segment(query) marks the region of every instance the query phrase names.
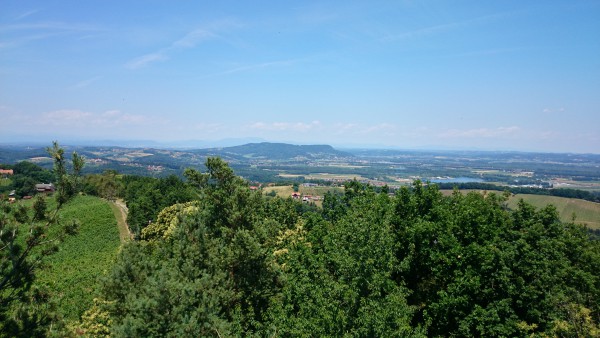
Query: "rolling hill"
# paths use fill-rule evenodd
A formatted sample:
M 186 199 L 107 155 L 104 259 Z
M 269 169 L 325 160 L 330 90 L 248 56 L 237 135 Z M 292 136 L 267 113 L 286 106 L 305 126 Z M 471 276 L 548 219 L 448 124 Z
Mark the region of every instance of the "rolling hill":
M 600 229 L 600 203 L 596 203 L 579 199 L 542 195 L 518 194 L 509 199 L 508 204 L 510 208 L 516 207 L 518 201 L 522 199 L 526 202 L 531 204 L 537 208 L 542 208 L 549 204 L 554 205 L 559 213 L 560 217 L 563 222 L 569 222 L 572 220 L 572 216 L 575 215 L 575 223 L 580 223 L 591 229 Z
M 212 148 L 212 152 L 240 156 L 247 159 L 255 159 L 260 158 L 276 160 L 305 159 L 319 159 L 342 158 L 353 157 L 352 154 L 334 149 L 331 145 L 297 145 L 282 143 L 275 143 L 263 142 L 261 143 L 253 143 L 237 146 L 221 148 Z

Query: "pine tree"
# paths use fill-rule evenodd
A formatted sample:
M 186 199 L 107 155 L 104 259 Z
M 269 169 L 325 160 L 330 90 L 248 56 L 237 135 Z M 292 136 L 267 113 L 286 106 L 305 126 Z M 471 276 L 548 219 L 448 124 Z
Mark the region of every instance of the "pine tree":
M 0 332 L 3 336 L 24 337 L 42 336 L 52 319 L 47 303 L 49 297 L 44 290 L 32 288 L 36 270 L 41 267 L 46 256 L 56 251 L 58 243 L 66 236 L 75 232 L 77 227 L 77 223 L 60 224 L 58 220 L 58 212 L 61 206 L 67 201 L 69 196 L 66 192 L 70 189 L 67 183 L 70 179 L 64 166 L 63 151 L 55 141 L 53 147 L 47 149 L 55 162 L 55 172 L 58 190 L 57 199 L 57 207 L 49 214 L 44 223 L 36 222 L 42 219 L 43 209 L 43 200 L 36 200 L 36 211 L 34 217 L 35 221 L 23 216 L 22 206 L 15 207 L 5 202 L 1 202 L 0 209 Z M 60 231 L 52 232 L 56 235 L 50 236 L 48 231 L 49 227 L 59 227 Z

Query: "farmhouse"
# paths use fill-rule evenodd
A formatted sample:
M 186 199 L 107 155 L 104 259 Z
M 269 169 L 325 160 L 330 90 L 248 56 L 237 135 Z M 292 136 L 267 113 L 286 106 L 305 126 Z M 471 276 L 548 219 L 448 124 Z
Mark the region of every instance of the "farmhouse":
M 46 184 L 42 183 L 40 184 L 36 184 L 35 187 L 36 191 L 40 193 L 52 193 L 55 191 L 55 187 L 52 183 Z
M 6 177 L 10 175 L 12 175 L 14 174 L 13 169 L 0 169 L 0 177 Z

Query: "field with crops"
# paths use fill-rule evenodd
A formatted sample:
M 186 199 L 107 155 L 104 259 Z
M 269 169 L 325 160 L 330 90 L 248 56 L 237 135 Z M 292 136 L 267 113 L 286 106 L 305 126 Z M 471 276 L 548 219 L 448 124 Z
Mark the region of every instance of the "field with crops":
M 104 274 L 111 266 L 118 252 L 120 245 L 120 239 L 115 217 L 109 203 L 97 197 L 87 196 L 77 196 L 63 207 L 60 212 L 62 222 L 67 222 L 73 219 L 79 220 L 80 226 L 77 234 L 66 238 L 59 246 L 59 251 L 46 259 L 48 266 L 38 272 L 36 283 L 48 287 L 58 306 L 58 310 L 67 320 L 77 320 L 83 312 L 91 306 L 95 291 L 98 286 L 98 278 Z M 49 197 L 48 202 L 50 208 L 53 201 Z
M 523 194 L 518 194 L 511 197 L 508 202 L 509 207 L 515 207 L 519 200 L 522 199 L 538 208 L 541 208 L 549 204 L 554 205 L 559 213 L 562 221 L 569 222 L 572 220 L 573 215 L 575 215 L 575 222 L 583 224 L 589 228 L 594 229 L 600 229 L 600 204 L 583 200 L 551 196 Z

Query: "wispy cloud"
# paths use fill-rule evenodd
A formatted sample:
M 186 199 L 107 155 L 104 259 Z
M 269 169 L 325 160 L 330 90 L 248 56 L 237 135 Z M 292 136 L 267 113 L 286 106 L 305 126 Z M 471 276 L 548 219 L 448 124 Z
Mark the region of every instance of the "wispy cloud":
M 337 136 L 338 135 L 344 134 L 350 131 L 353 131 L 361 125 L 354 123 L 337 123 L 333 125 L 334 132 Z
M 101 30 L 97 27 L 92 25 L 86 24 L 65 22 L 59 21 L 44 21 L 42 22 L 23 23 L 4 25 L 0 26 L 0 32 L 21 31 L 96 31 Z
M 471 57 L 490 56 L 509 53 L 513 53 L 521 51 L 528 49 L 529 48 L 517 47 L 512 48 L 498 48 L 479 50 L 453 54 L 447 55 L 447 57 Z
M 194 125 L 193 125 L 192 129 L 195 131 L 201 131 L 207 133 L 213 133 L 221 130 L 225 128 L 224 124 L 218 123 L 199 123 Z
M 396 126 L 392 124 L 388 123 L 381 123 L 376 125 L 370 126 L 368 126 L 360 131 L 360 133 L 364 134 L 379 133 L 388 133 L 386 134 L 392 133 L 396 130 Z
M 79 89 L 84 88 L 90 85 L 98 80 L 102 78 L 102 76 L 96 76 L 91 78 L 83 80 L 75 84 L 70 87 L 72 89 Z
M 26 35 L 11 39 L 10 40 L 0 41 L 0 48 L 11 48 L 19 46 L 27 43 L 33 41 L 46 39 L 52 37 L 60 35 L 56 33 L 39 33 L 41 34 Z
M 381 42 L 390 42 L 400 40 L 416 38 L 441 33 L 468 26 L 485 23 L 491 21 L 507 16 L 506 12 L 497 14 L 487 15 L 471 19 L 440 24 L 402 32 L 387 34 L 379 39 Z
M 248 129 L 268 131 L 286 131 L 303 132 L 307 132 L 316 129 L 322 128 L 322 123 L 316 120 L 308 123 L 302 122 L 273 122 L 269 123 L 261 122 L 257 122 L 247 126 Z
M 21 20 L 32 15 L 37 13 L 41 11 L 41 9 L 33 9 L 35 10 L 30 10 L 23 13 L 15 17 L 14 20 L 17 21 Z
M 554 113 L 563 113 L 565 112 L 565 108 L 564 107 L 556 108 L 549 108 L 547 107 L 541 110 L 543 111 L 541 112 L 549 114 Z
M 42 120 L 49 122 L 55 125 L 59 125 L 75 123 L 87 120 L 93 115 L 92 113 L 78 110 L 72 110 L 64 109 L 66 110 L 61 110 L 46 112 L 42 114 Z
M 80 127 L 89 128 L 101 128 L 123 126 L 128 126 L 143 125 L 150 122 L 146 117 L 139 115 L 123 113 L 118 110 L 109 110 L 104 112 L 98 113 L 74 109 L 63 109 L 53 111 L 45 112 L 38 115 L 31 115 L 23 118 L 28 120 L 27 122 L 33 125 L 40 125 L 67 128 L 71 127 L 74 128 Z
M 174 49 L 177 48 L 192 48 L 196 46 L 199 42 L 216 37 L 216 34 L 213 33 L 204 29 L 197 29 L 192 31 L 187 34 L 182 38 L 174 42 L 170 48 Z
M 509 127 L 487 128 L 482 128 L 466 129 L 462 130 L 458 129 L 451 129 L 438 135 L 441 138 L 487 138 L 502 137 L 513 136 L 520 132 L 521 128 L 517 126 L 511 126 Z
M 136 58 L 126 63 L 125 67 L 129 69 L 137 69 L 145 67 L 150 64 L 155 62 L 167 60 L 168 58 L 167 53 L 163 51 L 160 51 L 156 53 L 147 54 Z
M 388 136 L 396 134 L 398 131 L 398 126 L 390 123 L 385 122 L 383 123 L 373 124 L 343 123 L 336 123 L 331 126 L 331 128 L 334 134 L 339 135 L 349 134 L 360 135 L 377 134 L 381 136 Z
M 51 21 L 45 22 L 21 23 L 3 25 L 0 26 L 0 32 L 3 37 L 3 41 L 0 44 L 0 48 L 14 48 L 32 41 L 47 39 L 71 34 L 82 33 L 97 32 L 103 30 L 98 27 L 86 24 Z
M 291 59 L 289 60 L 274 61 L 268 62 L 260 63 L 243 66 L 232 68 L 219 73 L 215 74 L 211 76 L 225 75 L 249 71 L 274 67 L 289 66 L 295 64 L 301 60 L 295 59 Z
M 138 69 L 143 68 L 151 64 L 156 62 L 168 60 L 170 55 L 171 54 L 176 51 L 195 47 L 199 43 L 202 41 L 212 39 L 217 35 L 203 29 L 197 29 L 187 33 L 184 37 L 177 40 L 167 47 L 154 52 L 137 57 L 126 63 L 125 67 L 131 69 Z
M 301 132 L 301 133 L 317 131 L 322 132 L 328 135 L 350 135 L 363 136 L 367 134 L 383 136 L 388 136 L 396 134 L 398 130 L 398 126 L 388 123 L 370 124 L 348 123 L 341 123 L 325 124 L 317 120 L 309 122 L 256 122 L 247 126 L 246 129 L 254 130 L 280 132 Z

